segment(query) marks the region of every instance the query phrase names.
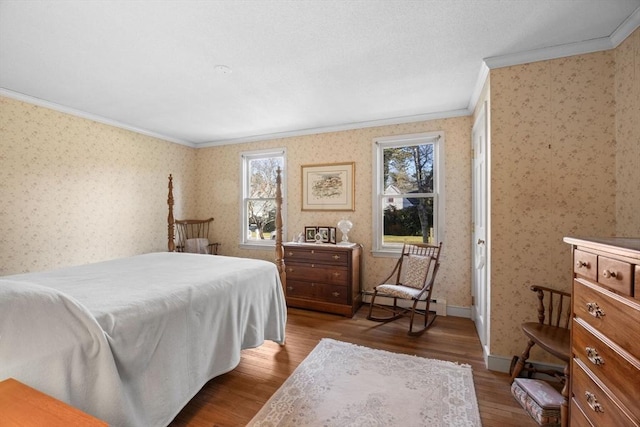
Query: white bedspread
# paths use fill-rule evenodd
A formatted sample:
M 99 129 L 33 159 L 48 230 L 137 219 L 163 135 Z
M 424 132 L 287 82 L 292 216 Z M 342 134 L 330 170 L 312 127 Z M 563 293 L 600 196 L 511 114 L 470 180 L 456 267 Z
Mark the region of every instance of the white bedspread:
M 240 362 L 240 350 L 261 345 L 265 339 L 285 343 L 286 306 L 276 266 L 270 262 L 240 258 L 182 253 L 155 253 L 48 272 L 0 277 L 0 380 L 12 377 L 98 417 L 115 426 L 166 426 L 208 380 L 233 369 Z

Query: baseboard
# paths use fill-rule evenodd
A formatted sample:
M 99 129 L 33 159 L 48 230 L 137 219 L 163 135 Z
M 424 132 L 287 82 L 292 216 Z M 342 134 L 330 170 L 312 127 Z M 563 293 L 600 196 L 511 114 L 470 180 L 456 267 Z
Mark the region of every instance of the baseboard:
M 448 308 L 446 304 L 446 300 L 442 299 L 432 299 L 430 303 L 430 310 L 435 311 L 438 316 L 448 316 Z M 393 305 L 393 298 L 384 297 L 378 296 L 376 299 L 376 304 L 386 305 L 391 306 Z M 372 294 L 367 292 L 363 292 L 363 303 L 371 303 Z M 413 304 L 407 300 L 398 300 L 398 306 L 407 308 Z M 417 308 L 424 310 L 426 306 L 426 303 L 418 303 Z
M 512 357 L 508 357 L 492 355 L 489 355 L 487 359 L 487 369 L 498 372 L 509 373 Z M 554 364 L 546 362 L 532 361 L 528 359 L 527 363 L 532 363 L 537 369 L 554 370 L 558 370 L 562 371 L 564 369 L 564 365 Z M 534 374 L 533 378 L 538 378 L 546 380 L 552 379 L 548 375 L 542 374 Z
M 456 317 L 471 318 L 471 308 L 469 307 L 451 306 L 447 306 L 447 315 Z
M 432 299 L 430 305 L 431 310 L 434 310 L 438 316 L 450 316 L 467 318 L 471 318 L 471 307 L 448 306 L 446 299 L 437 297 Z M 393 305 L 393 298 L 377 297 L 377 303 L 384 305 Z M 363 303 L 370 303 L 372 295 L 372 293 L 364 291 L 363 294 Z M 402 307 L 410 307 L 410 302 L 406 300 L 399 300 L 398 305 Z M 418 308 L 424 309 L 425 305 L 424 303 L 418 304 Z

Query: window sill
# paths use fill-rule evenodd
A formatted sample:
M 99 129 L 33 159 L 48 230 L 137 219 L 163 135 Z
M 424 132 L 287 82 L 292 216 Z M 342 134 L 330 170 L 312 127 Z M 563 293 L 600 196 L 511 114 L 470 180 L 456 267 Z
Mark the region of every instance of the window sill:
M 372 250 L 371 253 L 374 257 L 389 258 L 399 258 L 401 252 L 401 248 L 396 248 L 398 249 L 390 249 Z
M 239 247 L 242 249 L 253 250 L 274 250 L 275 248 L 275 240 L 274 242 L 268 241 L 270 243 L 240 243 Z

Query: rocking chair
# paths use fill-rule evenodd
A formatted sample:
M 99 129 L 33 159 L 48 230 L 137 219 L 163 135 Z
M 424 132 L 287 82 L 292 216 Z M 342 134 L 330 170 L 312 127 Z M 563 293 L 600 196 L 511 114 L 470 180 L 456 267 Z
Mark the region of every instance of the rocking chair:
M 432 292 L 437 272 L 439 268 L 439 259 L 442 249 L 442 242 L 437 246 L 419 243 L 413 244 L 404 243 L 401 255 L 390 275 L 379 285 L 375 287 L 372 296 L 367 319 L 380 322 L 388 322 L 404 317 L 410 318 L 408 335 L 417 336 L 425 332 L 431 325 L 436 317 L 436 313 L 429 310 Z M 414 319 L 416 315 L 423 316 L 424 320 L 423 325 L 414 331 Z M 374 306 L 377 311 L 383 310 L 391 315 L 384 317 L 379 317 L 373 314 Z M 393 299 L 393 306 L 386 305 L 379 302 L 380 297 Z M 398 300 L 405 301 L 404 306 L 398 305 Z M 418 308 L 418 304 L 424 305 L 424 309 Z
M 209 241 L 209 226 L 214 221 L 213 217 L 206 220 L 175 220 L 176 232 L 176 252 L 183 252 L 207 254 L 217 255 L 220 243 L 215 242 L 213 243 Z

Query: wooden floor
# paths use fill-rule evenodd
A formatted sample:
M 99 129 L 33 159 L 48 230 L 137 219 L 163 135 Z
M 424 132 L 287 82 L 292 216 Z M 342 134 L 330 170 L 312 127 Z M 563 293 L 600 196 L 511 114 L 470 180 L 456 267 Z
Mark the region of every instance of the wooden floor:
M 408 326 L 406 318 L 382 325 L 365 319 L 367 307 L 363 306 L 352 319 L 334 315 L 289 308 L 285 347 L 269 341 L 257 349 L 244 350 L 239 366 L 231 372 L 210 380 L 172 422 L 171 427 L 188 426 L 243 426 L 252 418 L 322 338 L 326 337 L 379 349 L 468 364 L 473 367 L 475 388 L 483 427 L 538 426 L 523 410 L 511 395 L 508 375 L 487 370 L 484 366 L 480 344 L 472 320 L 456 317 L 438 317 L 432 327 L 421 337 L 408 337 L 406 331 Z

